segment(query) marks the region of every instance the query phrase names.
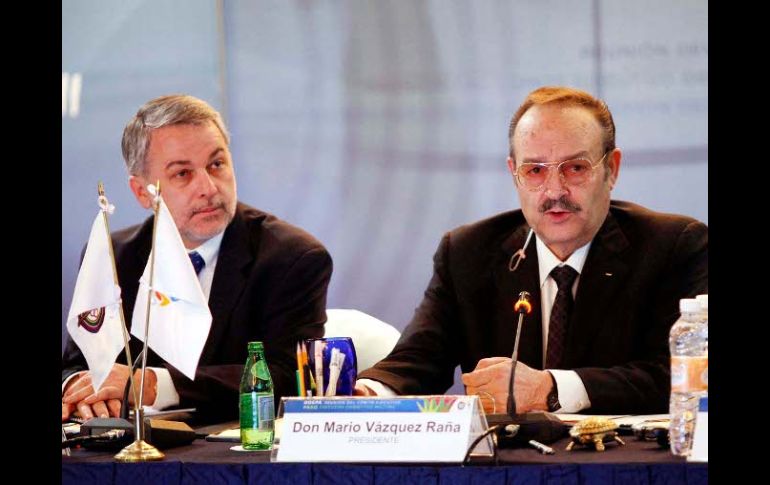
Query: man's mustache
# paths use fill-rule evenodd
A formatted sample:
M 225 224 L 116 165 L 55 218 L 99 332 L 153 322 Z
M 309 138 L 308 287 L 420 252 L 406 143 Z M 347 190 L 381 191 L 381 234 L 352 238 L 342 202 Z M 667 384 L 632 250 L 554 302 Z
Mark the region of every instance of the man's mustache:
M 204 206 L 199 207 L 195 208 L 191 211 L 191 215 L 194 215 L 199 212 L 206 210 L 221 209 L 225 210 L 225 205 L 224 201 L 216 200 Z
M 559 199 L 549 199 L 544 202 L 539 208 L 539 212 L 544 213 L 552 208 L 557 207 L 565 211 L 570 212 L 577 212 L 583 210 L 578 204 L 573 202 L 568 199 L 566 195 L 562 195 Z

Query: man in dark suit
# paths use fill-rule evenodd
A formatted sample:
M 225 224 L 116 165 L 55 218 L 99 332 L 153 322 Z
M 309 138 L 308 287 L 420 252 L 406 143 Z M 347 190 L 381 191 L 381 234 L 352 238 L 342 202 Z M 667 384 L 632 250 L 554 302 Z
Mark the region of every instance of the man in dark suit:
M 276 405 L 282 396 L 295 394 L 295 343 L 301 339 L 321 337 L 324 332 L 326 293 L 332 270 L 331 258 L 322 244 L 306 232 L 264 212 L 237 202 L 235 177 L 229 147 L 229 136 L 220 114 L 205 102 L 191 96 L 171 95 L 148 101 L 125 127 L 122 143 L 132 192 L 143 207 L 151 208 L 153 197 L 146 188 L 160 179 L 163 197 L 188 251 L 195 250 L 196 270 L 203 292 L 207 296 L 213 320 L 193 382 L 150 350 L 143 403 L 160 409 L 173 406 L 196 407 L 200 421 L 223 421 L 237 418 L 238 388 L 250 341 L 265 341 L 266 358 L 274 382 Z M 102 386 L 95 394 L 82 352 L 70 339 L 63 357 L 62 420 L 76 411 L 83 417 L 118 415 L 129 371 L 122 354 Z M 143 223 L 113 234 L 116 263 L 127 323 L 131 322 L 139 281 L 150 253 L 153 222 L 152 216 Z M 136 358 L 143 344 L 133 337 L 130 350 Z
M 708 292 L 707 226 L 691 218 L 653 212 L 635 204 L 609 200 L 620 168 L 621 152 L 615 145 L 615 126 L 606 104 L 583 91 L 564 87 L 545 87 L 532 91 L 510 122 L 508 164 L 522 207 L 446 233 L 434 257 L 434 273 L 419 308 L 391 354 L 358 377 L 358 395 L 443 393 L 452 384 L 454 367 L 461 365 L 467 394 L 479 394 L 487 412 L 504 411 L 507 396 L 517 319 L 512 309 L 521 290 L 531 293 L 534 309 L 523 325 L 513 389 L 517 412 L 536 410 L 602 413 L 666 413 L 670 388 L 668 331 L 678 315 L 678 299 Z

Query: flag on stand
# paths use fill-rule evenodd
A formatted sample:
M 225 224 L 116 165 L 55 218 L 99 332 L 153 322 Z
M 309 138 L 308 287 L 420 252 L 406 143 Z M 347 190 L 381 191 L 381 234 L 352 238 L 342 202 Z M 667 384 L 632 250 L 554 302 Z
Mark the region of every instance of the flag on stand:
M 67 328 L 73 340 L 78 346 L 86 359 L 92 378 L 92 385 L 95 390 L 99 389 L 109 373 L 119 353 L 124 347 L 120 314 L 120 287 L 114 283 L 113 265 L 110 254 L 108 232 L 101 210 L 93 222 L 85 254 L 78 275 L 67 321 Z
M 194 379 L 198 363 L 211 326 L 212 317 L 198 279 L 171 215 L 164 201 L 160 196 L 154 247 L 155 255 L 151 300 L 148 345 L 162 358 L 189 378 Z M 140 282 L 133 314 L 131 334 L 143 341 L 150 284 L 150 266 L 152 259 L 151 253 Z

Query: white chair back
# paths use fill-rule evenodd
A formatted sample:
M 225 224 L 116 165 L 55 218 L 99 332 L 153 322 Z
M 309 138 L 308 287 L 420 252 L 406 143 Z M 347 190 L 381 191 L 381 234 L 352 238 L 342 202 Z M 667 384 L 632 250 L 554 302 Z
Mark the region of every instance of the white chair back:
M 367 369 L 389 354 L 400 337 L 400 332 L 391 325 L 361 311 L 350 309 L 327 309 L 327 319 L 324 337 L 351 337 L 356 348 L 357 368 L 358 373 Z

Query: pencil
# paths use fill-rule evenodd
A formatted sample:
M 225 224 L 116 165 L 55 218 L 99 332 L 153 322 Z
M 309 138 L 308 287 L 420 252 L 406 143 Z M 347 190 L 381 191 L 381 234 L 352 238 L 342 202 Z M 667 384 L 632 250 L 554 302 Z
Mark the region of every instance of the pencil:
M 307 379 L 307 384 L 310 384 L 310 371 L 309 367 L 307 349 L 306 345 L 304 341 L 302 341 L 301 344 L 302 368 L 303 374 L 303 384 L 304 382 L 306 372 L 308 374 Z M 311 391 L 308 387 L 305 387 L 305 393 L 302 395 L 305 397 L 309 396 Z
M 298 342 L 296 346 L 297 368 L 298 392 L 299 397 L 306 397 L 306 392 L 304 376 L 304 366 L 303 359 L 300 342 Z

